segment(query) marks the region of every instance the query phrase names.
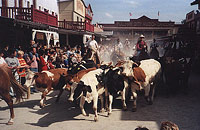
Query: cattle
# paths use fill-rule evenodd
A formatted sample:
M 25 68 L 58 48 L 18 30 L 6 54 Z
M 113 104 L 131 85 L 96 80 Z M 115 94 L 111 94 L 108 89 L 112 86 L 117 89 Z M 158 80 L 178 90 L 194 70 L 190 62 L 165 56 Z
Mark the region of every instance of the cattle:
M 71 93 L 69 99 L 67 99 L 71 102 L 72 102 L 75 100 L 73 99 L 74 91 L 76 88 L 78 84 L 78 83 L 83 76 L 87 73 L 91 71 L 96 70 L 96 67 L 92 67 L 94 68 L 90 68 L 88 69 L 79 71 L 78 73 L 72 76 L 73 77 L 71 83 L 72 83 L 71 86 L 70 90 L 71 88 Z M 102 62 L 101 65 L 97 66 L 102 69 L 106 69 L 107 67 L 107 69 L 111 66 L 112 62 L 106 63 L 107 62 Z M 68 76 L 70 76 L 69 74 Z
M 121 69 L 116 67 L 115 68 L 109 67 L 104 69 L 103 73 L 98 76 L 97 77 L 98 82 L 103 86 L 105 87 L 106 107 L 108 111 L 108 116 L 110 115 L 112 111 L 112 107 L 113 97 L 115 97 L 119 95 L 117 94 L 121 94 L 122 98 L 122 102 L 123 108 L 125 111 L 127 108 L 125 101 L 125 92 L 123 91 L 126 91 L 128 86 L 124 81 L 124 77 L 121 75 L 120 74 Z M 108 101 L 108 97 L 109 99 L 109 104 Z
M 81 111 L 84 116 L 88 116 L 87 115 L 84 109 L 84 104 L 86 100 L 89 104 L 93 99 L 93 109 L 95 113 L 94 121 L 97 121 L 98 119 L 97 110 L 98 96 L 103 94 L 105 90 L 103 86 L 100 85 L 96 77 L 102 73 L 103 71 L 102 69 L 98 69 L 89 72 L 83 76 L 80 80 L 80 81 L 77 86 L 74 92 L 73 98 L 76 99 L 78 99 L 80 96 L 80 107 Z
M 91 71 L 96 70 L 96 68 L 89 68 L 91 69 L 82 70 L 77 73 L 78 74 L 73 75 L 68 75 L 67 74 L 66 79 L 70 79 L 68 77 L 72 76 L 71 77 L 73 78 L 67 83 L 71 83 L 69 85 L 71 84 L 70 90 L 71 92 L 70 96 L 68 100 L 72 102 L 74 99 L 73 98 L 74 94 L 74 90 L 75 90 L 81 78 L 86 74 Z
M 69 67 L 68 74 L 69 74 L 73 75 L 77 73 L 82 70 L 85 70 L 91 68 L 95 68 L 93 67 L 98 68 L 96 64 L 95 64 L 93 60 L 85 60 L 81 62 L 82 63 L 76 64 L 77 65 L 71 67 L 70 69 Z
M 42 93 L 40 104 L 40 107 L 44 107 L 45 106 L 44 101 L 46 97 L 47 94 L 52 90 L 59 90 L 60 92 L 58 96 L 56 101 L 58 102 L 61 95 L 64 89 L 63 90 L 63 86 L 67 83 L 60 79 L 62 74 L 67 75 L 67 69 L 63 68 L 58 68 L 60 69 L 54 69 L 46 71 L 43 71 L 38 73 L 34 73 L 30 71 L 27 74 L 25 86 L 29 87 L 31 86 L 35 86 L 37 90 L 41 91 Z
M 133 107 L 132 112 L 136 111 L 136 107 L 137 93 L 138 90 L 143 90 L 144 88 L 145 94 L 145 98 L 148 103 L 151 104 L 153 103 L 154 94 L 156 82 L 159 77 L 160 77 L 161 71 L 161 66 L 159 62 L 153 59 L 147 59 L 149 60 L 144 60 L 140 61 L 140 65 L 139 66 L 135 63 L 134 62 L 129 60 L 124 63 L 121 68 L 123 69 L 122 72 L 122 76 L 123 74 L 126 78 L 126 82 L 128 82 L 132 93 L 134 102 L 133 103 Z

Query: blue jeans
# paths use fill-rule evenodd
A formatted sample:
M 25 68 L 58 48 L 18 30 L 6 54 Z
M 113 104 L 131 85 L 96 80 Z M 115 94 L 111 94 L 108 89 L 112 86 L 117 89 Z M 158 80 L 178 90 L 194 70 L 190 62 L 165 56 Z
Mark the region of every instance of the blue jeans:
M 139 56 L 141 52 L 142 51 L 137 51 L 137 52 L 136 56 L 139 57 Z
M 30 68 L 30 70 L 34 72 L 38 72 L 38 68 Z

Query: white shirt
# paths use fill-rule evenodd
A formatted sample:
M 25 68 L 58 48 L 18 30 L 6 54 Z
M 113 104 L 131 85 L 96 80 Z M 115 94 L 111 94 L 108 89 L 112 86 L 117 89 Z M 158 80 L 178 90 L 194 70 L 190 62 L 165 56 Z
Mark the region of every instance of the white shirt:
M 119 42 L 118 46 L 121 50 L 123 48 L 123 44 L 120 42 Z
M 5 64 L 6 63 L 3 57 L 0 57 L 0 64 Z
M 87 46 L 95 52 L 97 52 L 98 48 L 99 48 L 97 42 L 94 40 L 92 40 L 89 44 L 89 46 Z

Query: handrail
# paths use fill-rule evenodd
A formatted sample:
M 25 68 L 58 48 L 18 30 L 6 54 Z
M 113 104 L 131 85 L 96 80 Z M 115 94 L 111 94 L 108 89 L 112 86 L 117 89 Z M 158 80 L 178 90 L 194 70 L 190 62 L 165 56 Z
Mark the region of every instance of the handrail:
M 22 20 L 26 21 L 30 21 L 38 23 L 45 24 L 57 27 L 58 23 L 58 17 L 50 14 L 46 12 L 33 8 L 33 6 L 30 7 L 32 8 L 28 8 L 12 7 L 0 7 L 0 16 L 6 17 L 9 18 Z
M 72 30 L 81 31 L 85 31 L 94 32 L 94 26 L 90 24 L 85 22 L 73 21 L 67 21 L 63 20 L 65 21 L 58 21 L 58 27 L 63 29 Z

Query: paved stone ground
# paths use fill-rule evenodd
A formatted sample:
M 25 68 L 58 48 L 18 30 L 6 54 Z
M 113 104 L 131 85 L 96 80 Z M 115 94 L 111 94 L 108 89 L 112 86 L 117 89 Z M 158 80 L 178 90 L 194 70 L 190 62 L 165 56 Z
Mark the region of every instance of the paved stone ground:
M 160 92 L 154 100 L 154 104 L 150 106 L 146 104 L 144 98 L 140 95 L 138 102 L 138 111 L 133 113 L 131 110 L 131 101 L 128 105 L 129 111 L 121 111 L 121 104 L 120 100 L 115 100 L 113 105 L 114 109 L 112 115 L 108 118 L 106 113 L 100 113 L 98 122 L 93 121 L 94 116 L 91 105 L 86 104 L 86 110 L 89 114 L 89 117 L 85 117 L 81 115 L 79 108 L 73 107 L 73 105 L 67 102 L 66 97 L 67 91 L 63 94 L 59 103 L 55 104 L 55 95 L 58 93 L 56 92 L 51 93 L 47 98 L 47 104 L 48 104 L 45 108 L 41 109 L 38 106 L 41 93 L 36 93 L 31 95 L 31 99 L 26 101 L 19 104 L 14 105 L 15 116 L 15 120 L 14 125 L 10 126 L 5 125 L 9 118 L 9 111 L 7 106 L 4 101 L 0 101 L 0 130 L 27 130 L 38 129 L 46 130 L 44 129 L 53 130 L 105 130 L 134 130 L 138 126 L 144 126 L 152 130 L 159 130 L 160 124 L 163 121 L 171 121 L 175 123 L 179 126 L 180 130 L 200 130 L 200 76 L 194 73 L 190 76 L 190 90 L 188 95 L 184 95 L 182 92 L 174 96 L 167 97 Z M 161 91 L 165 91 L 162 88 Z

